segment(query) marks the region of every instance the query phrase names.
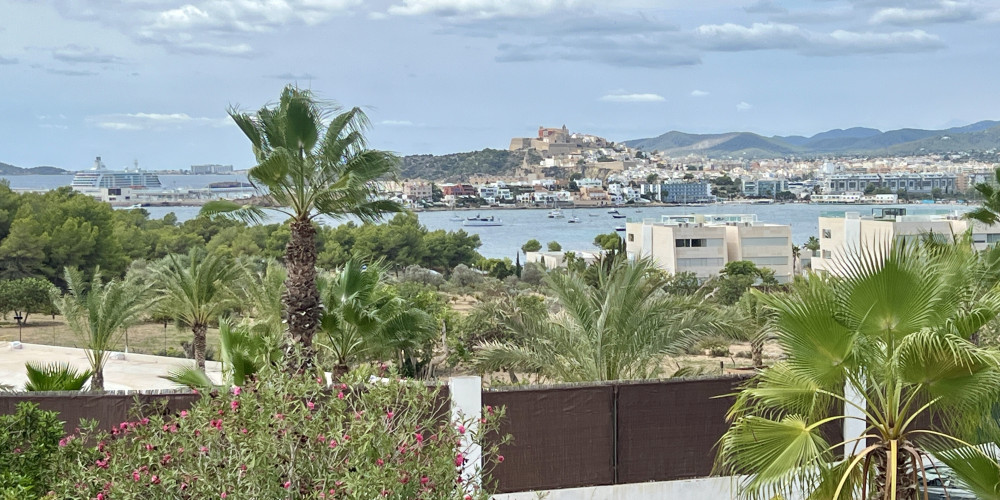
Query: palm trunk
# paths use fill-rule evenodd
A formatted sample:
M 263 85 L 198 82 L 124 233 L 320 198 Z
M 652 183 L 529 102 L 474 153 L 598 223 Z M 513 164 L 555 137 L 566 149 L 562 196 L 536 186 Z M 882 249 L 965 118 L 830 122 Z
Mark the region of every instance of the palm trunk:
M 763 366 L 762 358 L 764 345 L 763 338 L 758 337 L 750 341 L 750 348 L 752 363 L 754 368 L 762 368 Z
M 917 484 L 913 480 L 912 470 L 910 466 L 910 457 L 901 450 L 898 455 L 895 474 L 896 490 L 896 498 L 890 498 L 890 485 L 887 481 L 887 464 L 889 452 L 888 445 L 874 452 L 874 460 L 876 468 L 875 490 L 873 498 L 877 499 L 898 500 L 918 500 Z M 904 444 L 899 444 L 901 449 Z
M 103 367 L 94 370 L 90 380 L 90 390 L 95 391 L 104 391 L 104 382 Z
M 192 326 L 193 336 L 193 348 L 197 369 L 205 373 L 206 344 L 207 340 L 206 339 L 207 325 L 199 323 L 197 323 Z
M 285 254 L 285 264 L 287 269 L 286 288 L 283 297 L 287 320 L 288 332 L 286 351 L 289 371 L 298 371 L 308 369 L 314 362 L 314 354 L 312 344 L 314 334 L 318 326 L 321 314 L 319 294 L 316 283 L 316 259 L 315 228 L 309 220 L 297 220 L 290 223 L 291 235 Z M 302 359 L 298 360 L 292 355 L 295 348 L 300 348 Z

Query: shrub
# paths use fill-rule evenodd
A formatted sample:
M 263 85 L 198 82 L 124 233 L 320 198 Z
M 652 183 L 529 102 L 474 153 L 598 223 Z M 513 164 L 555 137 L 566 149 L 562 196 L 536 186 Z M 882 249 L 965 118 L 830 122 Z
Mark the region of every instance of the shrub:
M 429 286 L 438 287 L 445 283 L 445 278 L 438 272 L 420 267 L 416 265 L 410 265 L 405 268 L 400 281 L 405 282 L 414 282 Z
M 63 423 L 59 421 L 57 412 L 41 410 L 35 403 L 23 402 L 18 404 L 16 412 L 12 415 L 0 415 L 0 456 L 0 498 L 33 498 L 48 490 L 49 483 L 54 477 L 52 473 L 53 456 L 57 453 L 60 440 L 63 435 Z
M 435 408 L 436 392 L 417 382 L 391 381 L 360 384 L 372 374 L 359 369 L 351 372 L 344 384 L 328 388 L 322 380 L 276 372 L 267 367 L 257 383 L 205 395 L 189 410 L 166 420 L 155 412 L 122 424 L 110 435 L 89 435 L 89 429 L 78 439 L 71 439 L 64 463 L 68 469 L 54 492 L 60 498 L 148 499 L 153 498 L 253 498 L 362 499 L 387 498 L 462 499 L 467 493 L 480 500 L 490 496 L 480 484 L 462 484 L 458 471 L 467 450 L 458 444 L 465 433 L 478 442 L 486 432 L 494 432 L 502 411 L 485 411 L 483 423 L 467 421 L 452 423 L 440 415 L 448 415 L 447 408 Z M 496 446 L 484 448 L 484 456 L 495 457 Z

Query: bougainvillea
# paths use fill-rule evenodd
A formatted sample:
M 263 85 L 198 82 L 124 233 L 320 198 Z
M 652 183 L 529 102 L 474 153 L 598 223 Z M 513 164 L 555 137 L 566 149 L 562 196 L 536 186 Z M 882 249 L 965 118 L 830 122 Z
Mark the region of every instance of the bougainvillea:
M 120 424 L 110 433 L 96 433 L 88 428 L 63 440 L 58 485 L 50 495 L 54 498 L 87 498 L 103 500 L 247 498 L 290 499 L 485 499 L 491 497 L 477 478 L 462 479 L 468 442 L 482 443 L 484 434 L 495 431 L 503 409 L 484 409 L 481 421 L 451 420 L 446 398 L 439 398 L 437 390 L 413 381 L 374 379 L 362 371 L 353 372 L 342 384 L 327 385 L 323 379 L 265 370 L 254 384 L 206 393 L 191 409 L 165 418 L 153 412 Z M 484 464 L 494 464 L 501 460 L 494 445 L 483 445 Z

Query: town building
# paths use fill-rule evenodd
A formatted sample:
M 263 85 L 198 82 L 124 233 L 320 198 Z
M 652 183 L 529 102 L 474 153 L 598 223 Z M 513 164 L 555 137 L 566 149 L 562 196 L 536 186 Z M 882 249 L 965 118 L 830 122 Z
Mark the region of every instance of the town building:
M 824 194 L 839 194 L 847 192 L 863 192 L 870 184 L 877 188 L 884 188 L 894 193 L 901 191 L 916 193 L 932 194 L 936 188 L 942 194 L 956 194 L 956 175 L 943 172 L 924 172 L 922 173 L 889 173 L 885 174 L 867 173 L 851 173 L 833 174 L 825 177 L 823 187 Z
M 774 197 L 779 193 L 789 191 L 789 184 L 787 179 L 759 179 L 755 180 L 744 180 L 742 187 L 743 195 L 749 197 Z
M 720 273 L 728 262 L 747 260 L 758 266 L 773 269 L 779 284 L 791 281 L 793 273 L 793 263 L 790 225 L 760 223 L 753 214 L 734 214 L 730 215 L 708 215 L 662 216 L 660 220 L 649 219 L 626 223 L 626 250 L 630 258 L 649 257 L 662 269 L 670 273 L 692 272 L 700 279 L 705 280 Z
M 424 201 L 430 201 L 433 197 L 433 191 L 432 184 L 428 182 L 416 181 L 408 181 L 403 184 L 402 193 L 403 191 L 403 199 L 411 202 Z
M 661 184 L 660 193 L 660 198 L 662 202 L 669 203 L 710 203 L 716 201 L 716 197 L 711 194 L 711 185 L 709 182 L 701 181 L 699 182 L 669 182 Z
M 198 174 L 202 175 L 207 174 L 229 174 L 233 172 L 233 165 L 204 164 L 206 165 L 191 165 L 190 169 L 192 174 Z
M 931 238 L 943 242 L 951 242 L 971 229 L 972 244 L 977 251 L 1000 241 L 1000 225 L 989 226 L 962 218 L 961 214 L 944 212 L 937 214 L 907 215 L 907 208 L 873 208 L 870 214 L 863 215 L 859 211 L 833 212 L 821 215 L 818 222 L 820 250 L 812 259 L 812 270 L 838 274 L 838 264 L 847 254 L 864 249 L 880 249 L 895 241 L 906 241 L 919 238 Z

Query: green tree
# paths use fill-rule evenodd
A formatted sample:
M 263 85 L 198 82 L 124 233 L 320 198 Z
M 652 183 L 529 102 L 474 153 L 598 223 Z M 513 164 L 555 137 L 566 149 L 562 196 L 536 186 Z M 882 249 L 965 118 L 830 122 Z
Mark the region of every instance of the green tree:
M 992 225 L 1000 221 L 1000 190 L 994 186 L 1000 185 L 1000 167 L 995 172 L 995 176 L 994 183 L 977 183 L 974 187 L 976 191 L 982 198 L 982 206 L 964 214 L 964 218 L 975 220 L 987 225 Z
M 522 253 L 534 252 L 538 252 L 542 247 L 541 243 L 536 239 L 529 239 L 525 244 L 521 246 Z
M 375 182 L 380 179 L 397 176 L 400 160 L 391 153 L 368 148 L 363 134 L 368 122 L 363 112 L 358 107 L 331 117 L 310 91 L 288 85 L 284 89 L 276 106 L 263 108 L 251 115 L 232 108 L 228 113 L 250 141 L 257 163 L 248 173 L 249 178 L 274 202 L 275 209 L 290 218 L 291 236 L 284 258 L 287 274 L 284 301 L 290 346 L 302 347 L 307 361 L 313 358 L 312 340 L 322 314 L 316 280 L 317 253 L 314 223 L 317 217 L 324 216 L 340 219 L 352 215 L 365 222 L 378 221 L 384 214 L 403 211 L 399 203 L 379 198 Z M 202 212 L 208 215 L 226 213 L 258 223 L 263 213 L 257 207 L 243 207 L 231 202 L 214 202 L 205 205 Z
M 30 313 L 44 313 L 52 310 L 51 294 L 54 289 L 53 285 L 46 280 L 39 278 L 20 278 L 22 279 L 0 281 L 0 311 L 4 314 L 10 311 L 14 312 L 16 317 L 20 317 L 19 324 L 25 325 Z
M 171 254 L 158 263 L 154 268 L 156 291 L 159 297 L 158 307 L 163 314 L 174 317 L 180 324 L 191 329 L 193 336 L 193 344 L 197 369 L 205 371 L 206 338 L 208 326 L 230 307 L 236 304 L 232 288 L 235 281 L 240 276 L 239 269 L 228 259 L 215 255 L 207 254 L 202 250 L 193 249 L 186 257 Z
M 93 373 L 90 386 L 92 390 L 104 390 L 103 368 L 111 351 L 120 339 L 125 329 L 133 323 L 147 308 L 147 296 L 152 284 L 128 280 L 123 281 L 115 279 L 103 282 L 100 270 L 95 270 L 88 288 L 84 282 L 81 273 L 67 268 L 64 276 L 69 292 L 60 296 L 53 292 L 53 302 L 67 320 L 67 324 L 74 333 L 81 337 L 85 346 L 85 352 Z
M 813 252 L 819 251 L 820 247 L 820 242 L 816 236 L 810 236 L 807 241 L 803 246 L 805 248 Z
M 550 252 L 558 252 L 562 250 L 562 248 L 560 244 L 556 241 L 550 241 L 547 245 L 547 250 Z
M 612 232 L 604 234 L 598 234 L 594 239 L 594 245 L 603 250 L 608 250 L 617 249 L 621 244 L 622 238 L 615 232 Z
M 233 386 L 242 386 L 255 379 L 264 366 L 277 363 L 281 353 L 276 344 L 274 336 L 260 335 L 248 324 L 234 325 L 230 319 L 224 318 L 219 321 L 220 351 L 222 362 L 223 384 Z M 203 370 L 188 367 L 170 372 L 165 378 L 180 385 L 197 389 L 210 390 L 216 386 Z
M 702 289 L 702 284 L 696 273 L 689 271 L 682 272 L 673 274 L 665 278 L 664 285 L 664 289 L 668 294 L 680 296 L 688 296 L 695 295 L 698 291 Z
M 872 249 L 848 256 L 838 263 L 844 277 L 814 277 L 796 284 L 791 293 L 766 295 L 752 292 L 775 313 L 774 336 L 787 358 L 762 371 L 743 388 L 730 412 L 731 426 L 719 444 L 720 471 L 747 474 L 740 482 L 741 497 L 764 498 L 804 492 L 812 498 L 836 499 L 863 498 L 868 490 L 871 498 L 916 499 L 920 475 L 931 457 L 949 457 L 940 450 L 959 448 L 974 458 L 986 456 L 966 440 L 978 431 L 994 436 L 998 425 L 991 412 L 1000 398 L 1000 361 L 995 352 L 975 346 L 967 339 L 1000 312 L 1000 290 L 994 288 L 977 299 L 978 280 L 967 264 L 950 252 L 936 253 L 916 244 L 897 244 L 890 248 Z M 867 426 L 862 437 L 846 436 L 847 441 L 830 443 L 820 432 L 821 424 L 857 418 Z M 974 472 L 997 476 L 996 461 L 979 470 L 968 459 L 959 463 Z M 842 405 L 863 417 L 844 415 L 830 409 Z M 835 455 L 845 449 L 843 461 Z
M 397 296 L 386 282 L 385 270 L 380 263 L 363 264 L 361 260 L 352 258 L 334 275 L 321 278 L 320 283 L 323 311 L 320 330 L 326 335 L 321 344 L 332 357 L 335 375 L 339 377 L 350 370 L 352 364 L 360 360 L 377 359 L 392 359 L 398 362 L 403 373 L 412 376 L 418 374 L 428 360 L 420 358 L 423 349 L 432 338 L 435 331 L 435 325 L 430 315 Z
M 714 312 L 699 301 L 670 295 L 662 291 L 664 280 L 651 261 L 621 259 L 609 270 L 597 265 L 597 285 L 590 286 L 580 273 L 553 273 L 548 276 L 548 288 L 562 310 L 557 314 L 521 319 L 522 323 L 508 323 L 508 327 L 519 331 L 520 342 L 487 341 L 480 344 L 476 354 L 476 365 L 483 371 L 506 369 L 535 373 L 554 381 L 593 381 L 655 378 L 665 356 L 679 353 L 702 335 L 716 328 Z

